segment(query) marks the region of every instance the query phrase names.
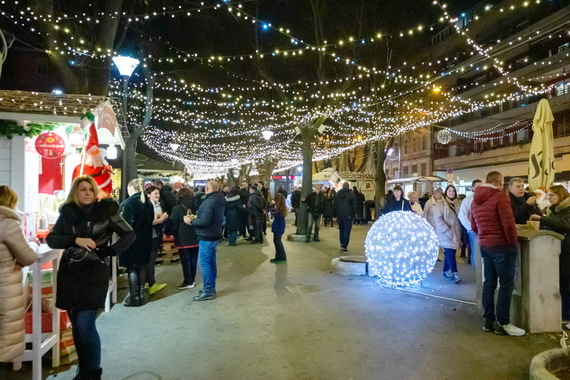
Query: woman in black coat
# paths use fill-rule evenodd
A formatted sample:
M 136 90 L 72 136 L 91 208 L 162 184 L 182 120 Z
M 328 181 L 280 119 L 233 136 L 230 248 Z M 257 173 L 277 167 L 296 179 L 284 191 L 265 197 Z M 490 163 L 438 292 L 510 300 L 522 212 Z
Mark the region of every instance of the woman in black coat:
M 243 219 L 243 215 L 247 213 L 244 204 L 242 203 L 238 188 L 233 188 L 226 197 L 225 218 L 225 228 L 228 232 L 229 246 L 237 246 L 237 237 L 240 226 Z
M 127 268 L 130 295 L 125 301 L 125 306 L 132 306 L 136 307 L 141 306 L 147 303 L 149 298 L 149 289 L 144 287 L 144 275 L 145 267 L 150 261 L 151 257 L 153 233 L 154 208 L 144 193 L 144 181 L 140 179 L 134 179 L 129 182 L 128 187 L 128 191 L 129 197 L 121 205 L 121 214 L 127 223 L 132 227 L 136 234 L 135 242 L 126 250 L 119 254 L 119 264 Z
M 101 346 L 95 323 L 98 309 L 103 308 L 109 284 L 110 270 L 108 257 L 127 249 L 134 242 L 135 234 L 132 229 L 118 213 L 119 209 L 117 202 L 112 199 L 97 200 L 98 187 L 90 176 L 80 176 L 75 179 L 67 199 L 60 209 L 60 216 L 46 240 L 51 248 L 65 249 L 73 247 L 82 247 L 90 251 L 95 251 L 101 260 L 91 262 L 78 269 L 71 267 L 69 259 L 64 252 L 57 275 L 56 307 L 66 310 L 71 319 L 73 336 L 79 358 L 79 373 L 76 379 L 100 379 L 102 371 L 100 367 Z M 108 245 L 114 232 L 120 237 L 114 244 Z
M 195 288 L 195 279 L 197 267 L 198 251 L 198 242 L 194 227 L 184 222 L 184 216 L 195 214 L 197 210 L 193 192 L 189 189 L 183 188 L 177 193 L 178 203 L 173 209 L 172 214 L 169 219 L 170 231 L 174 236 L 175 240 L 175 244 L 178 250 L 182 268 L 184 280 L 178 287 L 179 290 Z
M 559 268 L 560 294 L 562 306 L 562 319 L 567 328 L 570 327 L 570 231 L 570 195 L 564 187 L 559 185 L 550 186 L 547 196 L 551 205 L 547 210 L 547 216 L 536 214 L 530 215 L 530 220 L 536 221 L 540 221 L 540 227 L 544 229 L 550 229 L 565 236 L 561 244 L 561 252 L 559 258 Z

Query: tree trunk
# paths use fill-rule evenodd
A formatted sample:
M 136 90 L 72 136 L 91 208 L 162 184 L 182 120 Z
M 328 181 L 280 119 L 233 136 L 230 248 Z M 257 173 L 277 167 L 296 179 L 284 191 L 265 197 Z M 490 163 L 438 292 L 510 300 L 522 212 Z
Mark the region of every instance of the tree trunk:
M 386 175 L 384 166 L 386 158 L 386 151 L 387 149 L 385 140 L 378 140 L 376 144 L 375 174 L 375 194 L 374 199 L 375 203 L 376 217 L 378 217 L 379 211 L 383 208 L 385 203 L 386 183 Z M 391 143 L 387 144 L 391 146 Z
M 302 144 L 303 166 L 302 187 L 301 192 L 301 199 L 307 199 L 308 195 L 312 192 L 312 160 L 313 156 L 312 143 L 317 129 L 311 126 L 307 126 L 301 129 Z M 297 235 L 306 235 L 308 222 L 308 211 L 306 202 L 301 202 L 297 218 Z
M 228 182 L 228 186 L 231 188 L 235 187 L 239 187 L 239 185 L 238 180 L 234 176 L 233 172 L 234 170 L 233 168 L 229 168 L 227 174 Z

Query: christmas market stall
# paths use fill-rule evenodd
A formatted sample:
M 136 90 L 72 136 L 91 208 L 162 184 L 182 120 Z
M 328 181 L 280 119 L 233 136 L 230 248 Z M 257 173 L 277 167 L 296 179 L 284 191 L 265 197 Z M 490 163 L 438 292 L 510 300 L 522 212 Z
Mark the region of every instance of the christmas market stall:
M 58 216 L 59 205 L 65 200 L 74 177 L 83 174 L 92 175 L 105 196 L 114 196 L 113 183 L 120 184 L 120 178 L 113 177 L 113 170 L 106 158 L 111 162 L 116 158 L 117 146 L 124 148 L 123 137 L 109 99 L 101 96 L 59 94 L 1 90 L 0 95 L 0 185 L 6 185 L 15 190 L 19 198 L 18 208 L 23 214 L 23 226 L 26 237 L 44 239 Z M 31 288 L 31 308 L 26 318 L 27 334 L 26 341 L 32 345 L 22 356 L 14 360 L 15 370 L 25 361 L 33 361 L 33 379 L 41 379 L 42 356 L 52 348 L 52 366 L 60 365 L 60 361 L 69 363 L 76 355 L 70 345 L 69 321 L 64 312 L 59 312 L 55 307 L 54 297 L 55 281 L 59 258 L 61 254 L 60 250 L 51 250 L 46 244 L 41 244 L 39 258 L 33 265 L 24 269 L 23 283 Z M 110 290 L 115 288 L 112 280 Z

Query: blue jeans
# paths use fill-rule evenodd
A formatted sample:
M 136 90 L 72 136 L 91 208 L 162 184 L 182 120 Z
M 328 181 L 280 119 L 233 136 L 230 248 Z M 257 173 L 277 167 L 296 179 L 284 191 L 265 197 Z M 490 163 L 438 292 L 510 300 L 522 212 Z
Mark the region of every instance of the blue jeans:
M 202 273 L 203 281 L 203 289 L 205 293 L 216 292 L 217 265 L 216 260 L 216 253 L 217 241 L 199 241 L 199 255 L 198 253 L 199 266 Z
M 478 236 L 477 235 L 474 231 L 470 230 L 471 231 L 468 231 L 470 246 L 470 255 L 471 265 L 474 271 L 476 271 L 477 266 L 479 262 L 481 259 L 481 255 Z
M 458 272 L 456 260 L 456 250 L 454 249 L 444 248 L 444 256 L 445 256 L 444 260 L 443 271 L 445 272 L 449 271 L 454 272 Z
M 348 216 L 338 216 L 339 235 L 340 243 L 341 248 L 346 249 L 349 243 L 352 226 L 352 218 Z
M 314 224 L 315 229 L 314 233 L 313 238 L 315 240 L 319 238 L 319 233 L 320 223 L 322 218 L 322 214 L 313 214 L 312 212 L 308 212 L 308 223 L 306 237 L 306 241 L 310 241 L 312 229 Z
M 511 247 L 481 247 L 481 256 L 483 260 L 484 272 L 485 279 L 483 284 L 482 303 L 484 312 L 483 316 L 487 322 L 493 322 L 496 320 L 500 325 L 510 324 L 510 310 L 511 298 L 514 286 L 514 281 L 516 264 L 518 249 Z M 494 298 L 498 279 L 500 286 L 498 293 L 495 316 L 495 305 Z
M 238 234 L 238 230 L 236 229 L 229 229 L 228 232 L 229 245 L 236 245 L 237 243 L 236 244 Z
M 67 311 L 72 325 L 72 333 L 78 357 L 80 374 L 88 374 L 96 371 L 100 368 L 101 356 L 101 344 L 99 335 L 97 331 L 95 322 L 98 310 L 94 309 L 80 310 L 72 309 Z

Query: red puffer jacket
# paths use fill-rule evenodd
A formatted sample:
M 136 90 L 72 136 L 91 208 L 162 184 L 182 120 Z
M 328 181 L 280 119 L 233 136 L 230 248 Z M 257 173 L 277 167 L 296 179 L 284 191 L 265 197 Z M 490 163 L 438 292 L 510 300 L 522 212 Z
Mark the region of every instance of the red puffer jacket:
M 473 231 L 478 235 L 481 247 L 517 247 L 517 236 L 515 220 L 509 200 L 505 194 L 497 188 L 489 184 L 486 184 L 478 187 L 477 186 L 471 207 L 471 222 Z

